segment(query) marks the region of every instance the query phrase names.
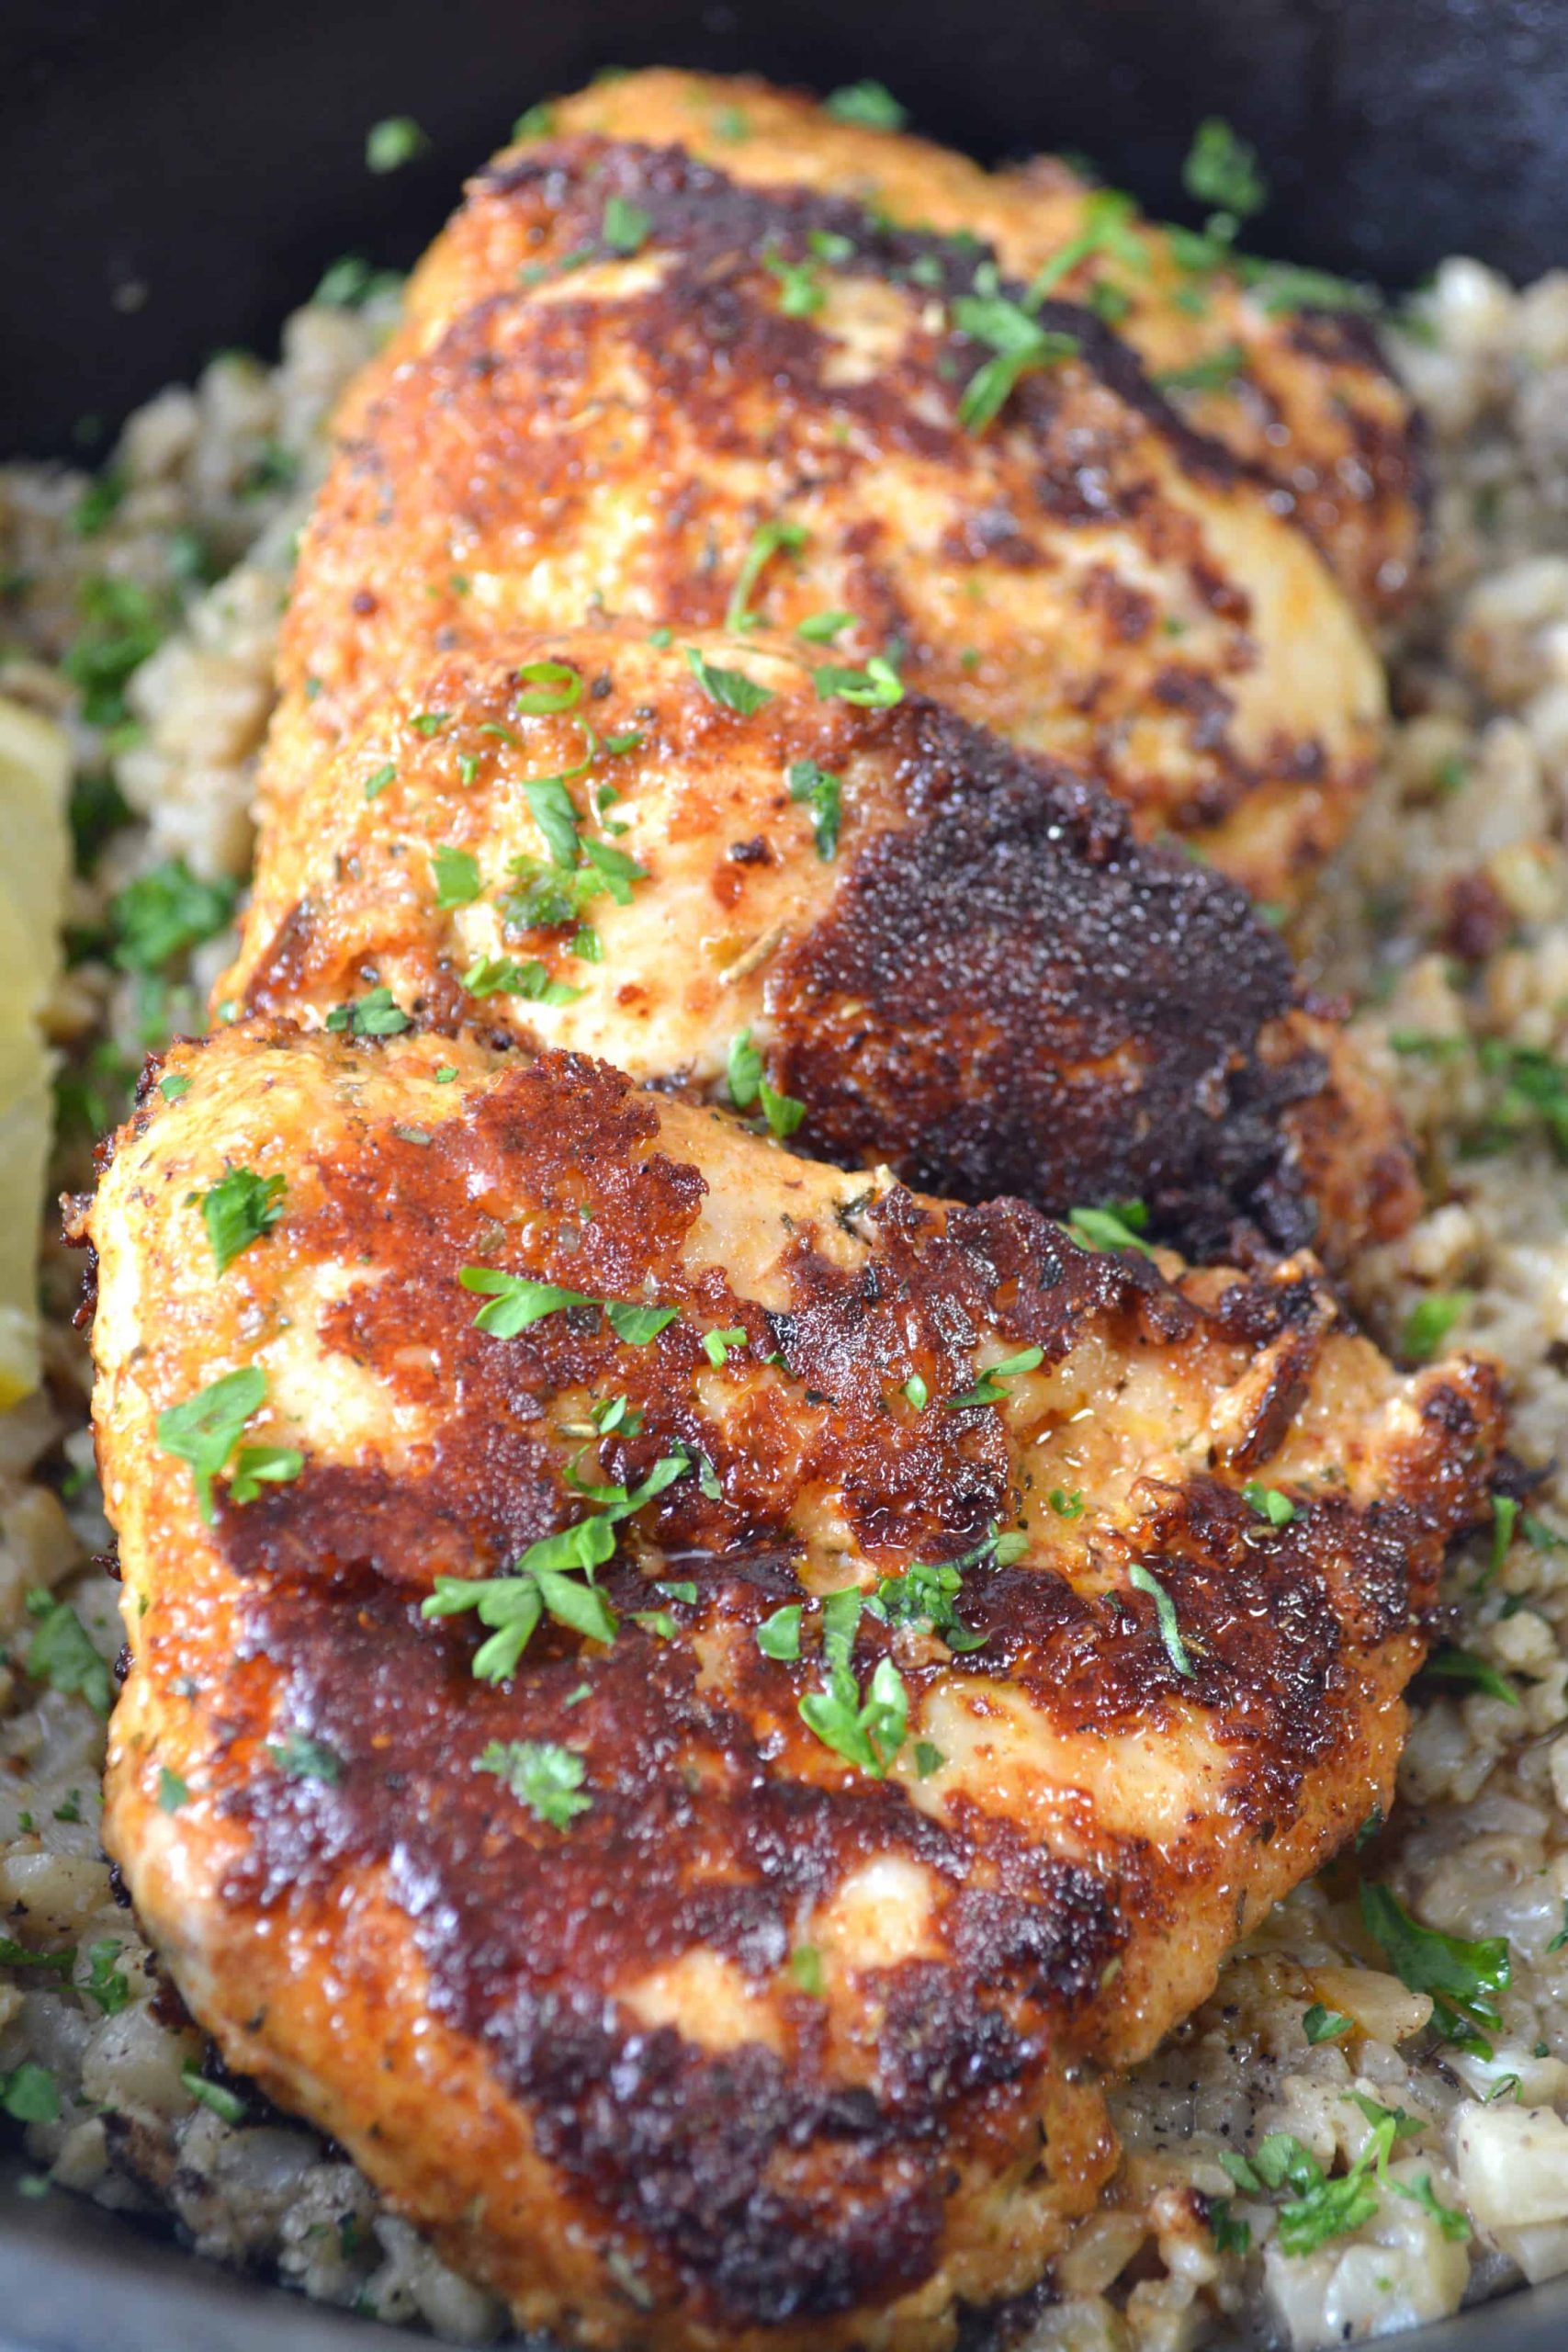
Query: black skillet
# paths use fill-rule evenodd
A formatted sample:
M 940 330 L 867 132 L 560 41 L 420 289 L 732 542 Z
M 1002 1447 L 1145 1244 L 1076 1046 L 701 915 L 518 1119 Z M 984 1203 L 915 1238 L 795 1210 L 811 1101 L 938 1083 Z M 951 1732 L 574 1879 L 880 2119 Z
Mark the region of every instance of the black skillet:
M 0 0 L 0 453 L 94 453 L 130 409 L 225 345 L 272 350 L 280 322 L 345 249 L 384 264 L 406 264 L 438 225 L 460 184 L 527 103 L 610 65 L 659 62 L 759 72 L 825 89 L 869 74 L 892 86 L 923 129 L 987 157 L 1052 145 L 1082 151 L 1154 209 L 1182 213 L 1179 167 L 1195 120 L 1222 113 L 1259 145 L 1276 196 L 1253 234 L 1263 250 L 1407 287 L 1450 251 L 1472 252 L 1518 278 L 1568 260 L 1568 0 Z M 16 2160 L 0 2154 L 0 2352 L 369 2352 L 411 2339 L 223 2272 L 64 2193 L 34 2203 L 15 2194 Z M 1422 2352 L 1566 2352 L 1568 2278 L 1398 2341 Z M 379 118 L 413 114 L 432 141 L 419 160 L 388 177 L 367 175 L 364 135 Z

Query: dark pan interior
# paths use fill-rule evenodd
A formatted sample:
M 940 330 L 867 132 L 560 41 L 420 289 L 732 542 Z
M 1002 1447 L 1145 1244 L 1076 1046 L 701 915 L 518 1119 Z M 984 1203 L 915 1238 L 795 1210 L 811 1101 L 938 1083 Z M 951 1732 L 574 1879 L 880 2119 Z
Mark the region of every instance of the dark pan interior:
M 389 264 L 411 259 L 451 203 L 458 183 L 533 97 L 576 85 L 603 65 L 663 62 L 757 71 L 824 88 L 870 74 L 892 85 L 923 128 L 988 156 L 1056 144 L 1079 149 L 1156 207 L 1180 209 L 1179 166 L 1193 122 L 1219 111 L 1259 144 L 1276 190 L 1258 241 L 1293 257 L 1405 286 L 1452 250 L 1472 251 L 1516 276 L 1532 275 L 1568 253 L 1568 0 L 0 0 L 0 450 L 64 451 L 84 418 L 110 424 L 167 380 L 187 379 L 215 347 L 271 347 L 280 320 L 345 246 Z M 377 180 L 363 166 L 364 132 L 381 116 L 415 114 L 433 142 L 417 164 Z
M 1259 144 L 1276 196 L 1256 235 L 1263 248 L 1404 287 L 1451 250 L 1470 251 L 1519 277 L 1568 259 L 1568 0 L 904 0 L 897 10 L 863 0 L 587 0 L 549 7 L 508 0 L 0 0 L 0 452 L 92 451 L 128 410 L 226 345 L 272 348 L 280 320 L 345 249 L 389 265 L 410 260 L 453 202 L 461 175 L 498 141 L 522 106 L 608 65 L 663 62 L 763 72 L 824 88 L 869 74 L 892 85 L 922 128 L 988 156 L 1056 144 L 1081 150 L 1151 205 L 1182 213 L 1179 167 L 1193 122 L 1218 111 Z M 65 2196 L 24 2202 L 0 2159 L 0 2352 L 347 2352 L 412 2341 L 224 2274 Z M 1568 2279 L 1400 2341 L 1444 2352 L 1561 2352 L 1568 2343 Z M 384 179 L 365 171 L 364 133 L 381 116 L 415 114 L 433 143 L 416 164 Z

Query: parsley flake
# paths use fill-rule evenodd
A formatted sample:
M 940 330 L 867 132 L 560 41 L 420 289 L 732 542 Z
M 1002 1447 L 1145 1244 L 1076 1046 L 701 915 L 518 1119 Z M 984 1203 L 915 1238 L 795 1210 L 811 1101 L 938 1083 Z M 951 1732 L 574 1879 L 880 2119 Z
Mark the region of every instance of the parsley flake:
M 1289 1525 L 1297 1516 L 1297 1507 L 1280 1490 L 1268 1487 L 1258 1481 L 1249 1481 L 1240 1489 L 1244 1498 L 1254 1511 L 1276 1529 Z
M 265 1401 L 267 1384 L 264 1371 L 253 1364 L 222 1376 L 190 1397 L 160 1412 L 155 1425 L 159 1449 L 190 1464 L 200 1515 L 208 1526 L 215 1523 L 213 1480 L 224 1468 L 239 1442 L 245 1424 Z
M 905 689 L 897 671 L 886 655 L 872 655 L 863 667 L 825 665 L 813 673 L 818 700 L 842 699 L 853 705 L 870 707 L 891 707 L 903 701 Z
M 808 805 L 818 854 L 823 861 L 831 860 L 838 847 L 841 822 L 841 786 L 840 777 L 820 767 L 816 762 L 808 759 L 792 763 L 785 773 L 792 802 Z
M 329 1031 L 348 1033 L 358 1037 L 395 1035 L 411 1027 L 410 1017 L 395 1003 L 389 988 L 384 985 L 374 988 L 362 997 L 331 1009 L 324 1023 Z
M 742 716 L 753 715 L 773 698 L 773 691 L 739 671 L 711 664 L 698 647 L 684 648 L 691 672 L 705 693 L 716 703 Z
M 343 1764 L 341 1758 L 328 1746 L 302 1733 L 289 1732 L 280 1742 L 267 1744 L 267 1752 L 280 1771 L 288 1778 L 318 1780 L 333 1786 L 342 1779 Z
M 1359 1890 L 1360 1918 L 1367 1932 L 1383 1950 L 1395 1974 L 1411 1990 L 1427 1993 L 1434 1998 L 1434 2025 L 1446 2040 L 1480 2056 L 1490 2055 L 1490 2048 L 1476 2029 L 1495 2030 L 1503 2021 L 1492 1995 L 1507 1987 L 1511 1977 L 1511 1956 L 1506 1938 L 1467 1940 L 1424 1927 L 1412 1917 L 1387 1885 L 1363 1883 Z
M 219 1276 L 222 1275 L 236 1257 L 271 1230 L 283 1216 L 282 1198 L 287 1189 L 287 1178 L 280 1174 L 264 1177 L 243 1167 L 231 1169 L 201 1197 L 201 1213 Z
M 366 164 L 374 175 L 384 175 L 403 167 L 430 147 L 430 140 L 414 119 L 407 115 L 385 119 L 374 124 L 366 137 Z
M 1171 1665 L 1178 1676 L 1190 1679 L 1195 1672 L 1180 1634 L 1174 1601 L 1163 1585 L 1143 1563 L 1134 1561 L 1127 1569 L 1130 1584 L 1154 1600 L 1159 1632 Z
M 762 524 L 752 534 L 725 614 L 724 629 L 738 634 L 760 626 L 761 616 L 750 608 L 750 599 L 764 569 L 778 552 L 799 553 L 806 546 L 808 535 L 802 525 L 778 517 Z
M 770 1130 L 776 1138 L 785 1139 L 796 1130 L 807 1114 L 805 1102 L 774 1091 L 766 1076 L 761 1054 L 752 1042 L 750 1027 L 731 1037 L 727 1057 L 727 1085 L 730 1102 L 739 1109 L 748 1109 L 754 1103 L 759 1103 Z
M 582 1756 L 557 1743 L 535 1741 L 490 1742 L 475 1761 L 474 1770 L 496 1776 L 526 1808 L 546 1824 L 564 1831 L 573 1818 L 592 1809 L 592 1798 L 582 1791 L 587 1769 Z
M 883 84 L 873 79 L 863 79 L 834 90 L 824 102 L 825 110 L 838 120 L 859 127 L 891 131 L 902 130 L 908 119 L 908 111 Z
M 946 1399 L 946 1410 L 953 1411 L 995 1404 L 1005 1399 L 1006 1392 L 1000 1384 L 1034 1369 L 1043 1361 L 1043 1349 L 1034 1345 L 1001 1360 L 984 1370 L 976 1384 L 971 1388 Z
M 28 1677 L 65 1694 L 80 1695 L 96 1713 L 107 1718 L 112 1706 L 113 1686 L 109 1666 L 100 1656 L 73 1606 L 37 1587 L 28 1593 L 27 1608 L 35 1623 L 26 1662 Z
M 180 2080 L 188 2095 L 230 2125 L 237 2125 L 244 2120 L 245 2103 L 235 2092 L 224 2086 L 207 2080 L 195 2066 L 186 2066 L 181 2070 Z

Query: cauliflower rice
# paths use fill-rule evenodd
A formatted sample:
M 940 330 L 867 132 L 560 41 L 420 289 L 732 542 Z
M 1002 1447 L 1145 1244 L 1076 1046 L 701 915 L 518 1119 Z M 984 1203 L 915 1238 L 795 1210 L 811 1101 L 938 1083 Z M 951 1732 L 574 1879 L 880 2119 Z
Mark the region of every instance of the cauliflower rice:
M 1435 547 L 1428 596 L 1391 652 L 1397 723 L 1383 776 L 1297 943 L 1317 979 L 1352 997 L 1359 1031 L 1418 1138 L 1428 1206 L 1412 1233 L 1358 1269 L 1356 1304 L 1383 1344 L 1417 1355 L 1455 1340 L 1493 1349 L 1509 1371 L 1516 1449 L 1537 1478 L 1453 1566 L 1448 1679 L 1422 1679 L 1393 1820 L 1289 1899 L 1232 1958 L 1213 1997 L 1115 2096 L 1126 2157 L 1112 2194 L 1058 2267 L 1059 2300 L 1027 2322 L 1025 2352 L 1190 2352 L 1212 2343 L 1303 2352 L 1391 2332 L 1568 2269 L 1568 1476 L 1551 1459 L 1568 1419 L 1568 273 L 1517 292 L 1475 262 L 1452 260 L 1403 316 L 1393 345 L 1434 431 Z M 47 1016 L 60 1060 L 59 1184 L 88 1182 L 92 1136 L 119 1116 L 143 1049 L 200 1022 L 250 861 L 249 804 L 295 535 L 321 464 L 332 402 L 396 315 L 396 286 L 346 263 L 287 324 L 277 367 L 231 353 L 132 416 L 106 473 L 0 467 L 0 690 L 64 719 L 75 745 L 77 856 L 65 971 Z M 221 2073 L 118 1902 L 97 1841 L 97 1782 L 119 1625 L 87 1427 L 88 1357 L 70 1321 L 80 1278 L 50 1218 L 41 1255 L 48 1389 L 0 1421 L 0 2094 L 28 2150 L 22 2194 L 78 2193 L 172 2223 L 203 2255 L 280 2276 L 317 2299 L 479 2344 L 505 2333 L 501 2307 L 446 2267 L 332 2145 Z M 1506 1939 L 1511 1969 L 1496 2025 L 1446 2040 L 1359 1921 L 1360 1876 L 1392 1885 L 1417 1922 L 1461 1939 Z M 1289 2201 L 1325 2184 L 1344 2225 L 1303 2246 Z

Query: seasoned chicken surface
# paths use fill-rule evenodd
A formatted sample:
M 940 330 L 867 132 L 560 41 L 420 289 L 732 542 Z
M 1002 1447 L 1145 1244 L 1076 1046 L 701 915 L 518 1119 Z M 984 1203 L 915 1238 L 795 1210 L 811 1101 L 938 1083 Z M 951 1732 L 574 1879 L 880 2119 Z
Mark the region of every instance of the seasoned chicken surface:
M 1367 775 L 1383 712 L 1381 671 L 1355 613 L 1309 537 L 1279 512 L 1271 487 L 1177 417 L 1124 345 L 1089 309 L 1051 299 L 1033 311 L 975 240 L 891 229 L 851 198 L 744 186 L 679 152 L 581 135 L 502 161 L 482 177 L 433 258 L 406 332 L 348 399 L 340 453 L 305 538 L 286 630 L 264 800 L 279 813 L 305 788 L 326 747 L 440 651 L 483 651 L 499 630 L 547 630 L 600 616 L 686 632 L 759 619 L 807 636 L 822 695 L 892 700 L 903 680 L 1022 746 L 1082 763 L 1130 804 L 1145 834 L 1172 830 L 1267 899 L 1291 899 L 1343 831 Z
M 247 1023 L 171 1053 L 118 1145 L 85 1227 L 99 1255 L 96 1423 L 106 1496 L 119 1532 L 131 1665 L 112 1728 L 106 1838 L 186 1999 L 232 2063 L 341 2139 L 388 2196 L 531 2324 L 598 2346 L 944 2347 L 955 2312 L 1028 2288 L 1114 2161 L 1099 2076 L 1137 2059 L 1208 1991 L 1227 1946 L 1387 1798 L 1445 1541 L 1482 1511 L 1498 1434 L 1495 1373 L 1465 1358 L 1402 1376 L 1348 1330 L 1305 1258 L 1251 1278 L 1077 1244 L 1020 1203 L 962 1209 L 792 1157 L 715 1113 L 639 1093 L 601 1064 L 413 1034 L 378 1038 Z
M 1358 1242 L 1406 1223 L 1419 1198 L 1399 1125 L 1336 1023 L 1303 1000 L 1282 947 L 1234 885 L 1170 850 L 1138 845 L 1123 810 L 1090 782 L 1007 745 L 916 696 L 883 710 L 818 696 L 798 639 L 698 633 L 666 646 L 603 627 L 450 655 L 405 690 L 390 692 L 265 832 L 239 965 L 218 984 L 217 1001 L 321 1023 L 373 981 L 419 1023 L 597 1053 L 644 1083 L 754 1103 L 765 1076 L 776 1125 L 799 1115 L 797 1147 L 973 1200 L 1016 1193 L 1050 1210 L 1138 1198 L 1164 1234 L 1201 1259 L 1313 1245 L 1338 1262 Z
M 1380 356 L 1375 337 L 1363 321 L 1334 309 L 1334 283 L 1284 266 L 1231 262 L 1216 241 L 1143 221 L 1127 200 L 1098 189 L 1054 157 L 996 173 L 924 140 L 840 120 L 811 97 L 760 82 L 657 69 L 606 79 L 546 109 L 546 131 L 676 145 L 750 187 L 800 187 L 867 203 L 900 225 L 977 236 L 993 248 L 1006 274 L 1031 285 L 1044 272 L 1053 289 L 1099 307 L 1193 424 L 1271 478 L 1279 506 L 1300 516 L 1370 615 L 1394 610 L 1410 589 L 1420 552 L 1425 478 L 1412 404 Z M 444 273 L 460 248 L 444 241 L 414 286 L 418 307 L 453 307 Z

